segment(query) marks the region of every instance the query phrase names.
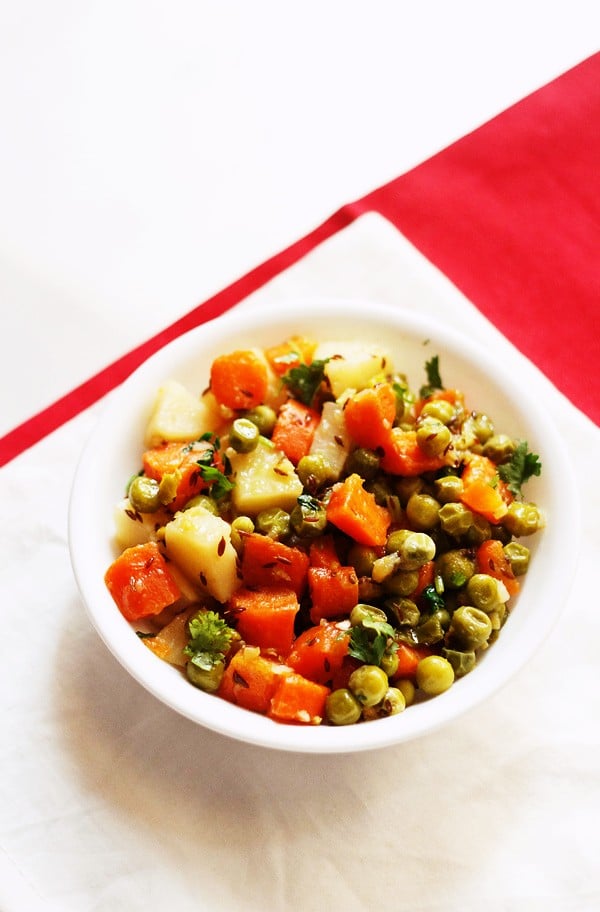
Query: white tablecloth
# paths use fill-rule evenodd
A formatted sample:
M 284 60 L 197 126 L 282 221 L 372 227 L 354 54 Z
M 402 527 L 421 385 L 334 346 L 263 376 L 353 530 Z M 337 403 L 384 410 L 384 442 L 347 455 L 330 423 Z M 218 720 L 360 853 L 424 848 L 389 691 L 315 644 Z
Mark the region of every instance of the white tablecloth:
M 103 405 L 91 407 L 1 470 L 0 573 L 3 633 L 0 655 L 0 912 L 235 912 L 243 910 L 372 912 L 593 912 L 600 907 L 597 841 L 600 800 L 597 559 L 599 551 L 598 429 L 546 383 L 543 397 L 567 439 L 581 493 L 583 533 L 580 569 L 561 620 L 533 660 L 494 699 L 429 737 L 378 753 L 321 757 L 281 754 L 225 740 L 177 716 L 138 687 L 112 658 L 88 622 L 68 561 L 67 505 L 77 459 Z M 469 1 L 303 3 L 184 0 L 0 1 L 0 304 L 2 334 L 0 430 L 2 434 L 322 222 L 332 212 L 408 169 L 596 51 L 600 11 L 590 0 L 506 2 L 499 9 Z M 257 293 L 279 307 L 296 295 L 352 295 L 394 303 L 397 283 L 416 254 L 387 222 L 365 215 Z M 443 313 L 433 292 L 426 308 L 500 351 L 506 341 L 461 296 Z
M 3 469 L 2 567 L 5 629 L 2 663 L 0 767 L 0 909 L 4 912 L 98 912 L 163 910 L 315 910 L 343 908 L 351 912 L 383 908 L 421 912 L 549 912 L 592 912 L 600 903 L 597 845 L 600 763 L 598 656 L 600 621 L 595 590 L 600 496 L 594 483 L 599 453 L 599 431 L 544 380 L 545 398 L 568 442 L 583 499 L 583 539 L 580 569 L 562 618 L 533 660 L 500 693 L 447 728 L 417 741 L 373 753 L 323 757 L 283 754 L 237 743 L 203 730 L 164 707 L 129 678 L 104 647 L 88 621 L 72 577 L 67 548 L 66 509 L 77 458 L 103 404 L 94 406 Z M 254 295 L 283 307 L 289 296 L 335 294 L 395 302 L 399 280 L 417 254 L 381 217 L 368 214 L 337 235 Z M 472 305 L 456 294 L 451 310 L 441 312 L 434 285 L 426 307 L 501 352 L 508 344 Z

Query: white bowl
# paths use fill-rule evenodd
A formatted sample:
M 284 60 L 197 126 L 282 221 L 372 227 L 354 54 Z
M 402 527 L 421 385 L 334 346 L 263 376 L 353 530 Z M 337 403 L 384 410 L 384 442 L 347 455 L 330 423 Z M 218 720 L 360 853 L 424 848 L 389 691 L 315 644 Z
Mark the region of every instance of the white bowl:
M 75 576 L 93 625 L 118 661 L 152 694 L 185 717 L 226 736 L 270 748 L 302 752 L 329 753 L 367 750 L 396 744 L 428 733 L 486 699 L 512 676 L 531 657 L 553 625 L 565 601 L 574 574 L 578 539 L 577 499 L 572 471 L 560 436 L 546 414 L 538 393 L 530 392 L 526 362 L 515 361 L 510 370 L 484 350 L 437 322 L 397 308 L 382 307 L 371 302 L 327 300 L 290 302 L 274 313 L 272 307 L 232 312 L 182 336 L 151 358 L 111 395 L 81 459 L 72 488 L 69 522 L 70 550 Z M 438 353 L 444 385 L 462 389 L 470 407 L 489 413 L 498 430 L 527 441 L 531 450 L 539 454 L 543 465 L 542 475 L 528 482 L 525 495 L 543 508 L 548 526 L 526 542 L 532 551 L 530 567 L 502 634 L 470 674 L 460 679 L 444 694 L 411 706 L 395 717 L 343 727 L 283 725 L 193 688 L 181 672 L 158 659 L 146 648 L 117 609 L 102 580 L 114 556 L 113 511 L 131 474 L 139 468 L 144 428 L 157 388 L 166 379 L 175 378 L 198 392 L 206 388 L 210 361 L 217 355 L 241 347 L 264 346 L 277 343 L 292 334 L 316 335 L 322 339 L 371 339 L 383 344 L 393 355 L 395 368 L 406 373 L 413 389 L 424 382 L 424 361 Z

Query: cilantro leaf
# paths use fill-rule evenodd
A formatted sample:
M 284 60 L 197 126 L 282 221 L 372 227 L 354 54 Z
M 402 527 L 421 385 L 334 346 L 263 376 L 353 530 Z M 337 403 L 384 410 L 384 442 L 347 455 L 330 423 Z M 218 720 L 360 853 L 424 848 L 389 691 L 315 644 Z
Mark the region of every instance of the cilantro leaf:
M 424 587 L 422 594 L 421 594 L 429 612 L 433 614 L 436 611 L 445 607 L 445 603 L 443 598 L 437 591 L 434 584 Z
M 193 665 L 205 670 L 211 670 L 218 662 L 223 661 L 233 639 L 234 632 L 217 612 L 210 610 L 200 610 L 188 622 L 190 641 L 183 651 L 190 659 Z
M 200 473 L 204 481 L 211 485 L 210 495 L 216 500 L 220 500 L 227 496 L 234 487 L 234 483 L 218 469 L 211 465 L 204 465 L 199 462 Z
M 439 364 L 439 356 L 435 355 L 429 360 L 425 362 L 425 369 L 427 377 L 427 384 L 422 386 L 419 391 L 421 398 L 427 398 L 433 394 L 436 390 L 444 389 L 444 385 L 440 375 Z
M 510 461 L 498 466 L 498 476 L 506 483 L 509 491 L 519 497 L 522 493 L 522 485 L 530 478 L 541 474 L 542 465 L 537 454 L 529 452 L 527 441 L 519 442 L 512 455 Z
M 395 652 L 395 645 L 394 641 L 395 632 L 392 626 L 386 622 L 381 620 L 366 618 L 361 624 L 353 627 L 350 638 L 349 655 L 367 664 L 379 666 L 386 650 Z
M 311 405 L 315 395 L 325 376 L 324 369 L 328 359 L 322 360 L 316 359 L 310 365 L 302 364 L 292 368 L 282 377 L 282 381 L 296 398 L 307 406 Z

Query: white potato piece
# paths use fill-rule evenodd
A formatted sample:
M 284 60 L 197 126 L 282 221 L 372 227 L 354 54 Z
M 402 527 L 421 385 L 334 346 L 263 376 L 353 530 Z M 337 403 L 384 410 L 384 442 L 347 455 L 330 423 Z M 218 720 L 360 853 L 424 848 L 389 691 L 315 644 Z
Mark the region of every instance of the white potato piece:
M 340 477 L 349 453 L 351 445 L 351 438 L 347 432 L 342 405 L 336 402 L 324 402 L 321 420 L 316 429 L 310 449 L 310 454 L 322 456 L 335 474 L 336 481 Z
M 150 541 L 156 541 L 159 537 L 158 531 L 173 518 L 167 510 L 160 510 L 154 513 L 141 513 L 133 508 L 128 498 L 123 498 L 115 507 L 114 514 L 116 543 L 121 550 Z
M 215 430 L 223 420 L 213 396 L 206 395 L 201 398 L 194 394 L 182 384 L 170 378 L 158 390 L 146 429 L 144 441 L 148 448 L 157 446 L 164 442 L 185 442 L 197 439 L 206 432 Z
M 174 519 L 165 526 L 165 543 L 167 555 L 189 579 L 202 586 L 205 591 L 219 602 L 226 602 L 240 584 L 237 572 L 237 554 L 230 540 L 231 528 L 228 522 L 198 506 L 176 514 Z
M 263 510 L 273 508 L 291 511 L 296 504 L 298 496 L 302 494 L 303 486 L 295 471 L 293 464 L 282 452 L 267 441 L 261 441 L 251 453 L 242 454 L 232 451 L 228 452 L 233 472 L 234 487 L 232 493 L 232 501 L 237 512 L 253 517 Z
M 347 342 L 341 341 L 322 343 L 318 346 L 314 354 L 314 359 L 324 360 L 329 359 L 324 369 L 335 398 L 340 397 L 348 388 L 357 391 L 365 388 L 378 376 L 383 376 L 393 370 L 389 353 L 381 348 L 374 346 L 367 346 L 359 342 Z

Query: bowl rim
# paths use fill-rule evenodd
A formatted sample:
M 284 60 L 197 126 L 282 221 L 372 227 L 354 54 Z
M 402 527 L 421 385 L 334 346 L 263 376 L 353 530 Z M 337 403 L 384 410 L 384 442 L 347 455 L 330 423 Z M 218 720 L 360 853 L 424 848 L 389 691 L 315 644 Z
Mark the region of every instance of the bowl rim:
M 435 731 L 481 703 L 511 679 L 537 650 L 557 622 L 575 575 L 580 531 L 578 494 L 566 445 L 542 404 L 549 399 L 545 381 L 541 384 L 535 368 L 518 352 L 503 354 L 502 361 L 482 344 L 458 332 L 438 318 L 398 306 L 345 297 L 297 298 L 291 299 L 274 315 L 272 305 L 255 305 L 229 311 L 183 334 L 150 357 L 105 399 L 97 421 L 80 455 L 72 485 L 68 513 L 69 549 L 73 571 L 89 620 L 114 657 L 144 689 L 181 715 L 223 736 L 258 746 L 297 753 L 348 753 L 389 747 Z M 159 383 L 173 374 L 172 367 L 212 346 L 227 345 L 227 337 L 253 336 L 293 322 L 303 326 L 322 317 L 325 312 L 327 321 L 351 318 L 383 327 L 391 326 L 395 337 L 408 333 L 411 339 L 443 338 L 444 350 L 491 379 L 521 412 L 527 411 L 527 423 L 534 435 L 548 442 L 542 457 L 543 471 L 561 484 L 560 506 L 556 492 L 552 490 L 553 520 L 560 518 L 560 534 L 555 522 L 541 533 L 549 561 L 560 559 L 560 573 L 553 579 L 551 603 L 544 614 L 544 621 L 503 655 L 503 663 L 491 662 L 488 674 L 479 674 L 478 687 L 472 686 L 474 672 L 456 682 L 450 690 L 395 717 L 355 726 L 294 726 L 281 724 L 194 689 L 180 674 L 140 645 L 130 625 L 124 620 L 108 596 L 102 577 L 95 577 L 95 555 L 89 553 L 90 529 L 88 519 L 102 445 L 114 427 L 124 421 L 124 406 L 154 394 Z M 172 672 L 179 674 L 186 689 L 173 685 Z M 108 601 L 115 610 L 107 614 Z

